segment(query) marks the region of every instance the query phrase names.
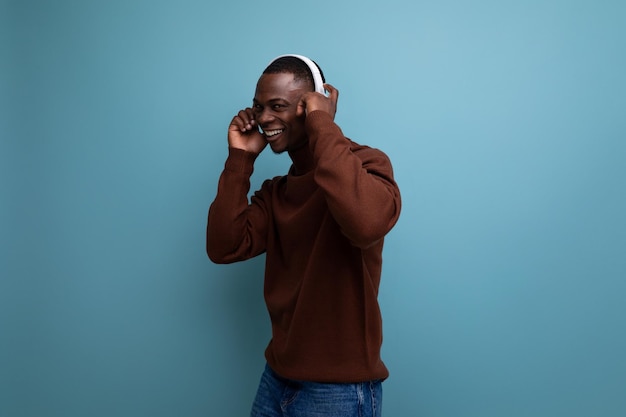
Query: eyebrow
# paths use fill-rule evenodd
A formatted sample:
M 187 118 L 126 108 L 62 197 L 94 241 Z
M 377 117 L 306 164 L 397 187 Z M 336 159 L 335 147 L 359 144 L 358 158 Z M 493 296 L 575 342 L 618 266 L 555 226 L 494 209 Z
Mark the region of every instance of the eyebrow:
M 272 98 L 267 101 L 267 103 L 282 102 L 284 102 L 288 104 L 291 104 L 291 102 L 286 99 L 282 98 Z M 255 98 L 253 98 L 253 103 L 257 104 L 261 104 L 261 102 Z

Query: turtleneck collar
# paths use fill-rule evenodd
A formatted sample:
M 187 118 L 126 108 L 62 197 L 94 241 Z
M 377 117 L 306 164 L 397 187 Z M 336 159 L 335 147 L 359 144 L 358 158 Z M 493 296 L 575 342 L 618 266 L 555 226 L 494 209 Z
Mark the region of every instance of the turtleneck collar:
M 297 176 L 303 175 L 309 172 L 314 168 L 314 164 L 313 155 L 308 142 L 304 144 L 305 145 L 297 149 L 292 151 L 287 151 L 293 163 L 290 172 L 292 175 Z

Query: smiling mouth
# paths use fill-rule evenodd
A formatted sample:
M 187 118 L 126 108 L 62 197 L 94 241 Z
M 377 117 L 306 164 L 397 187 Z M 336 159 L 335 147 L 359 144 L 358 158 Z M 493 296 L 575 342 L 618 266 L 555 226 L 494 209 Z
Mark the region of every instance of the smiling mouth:
M 283 132 L 285 130 L 283 129 L 278 129 L 274 130 L 270 130 L 264 131 L 265 136 L 269 139 Z

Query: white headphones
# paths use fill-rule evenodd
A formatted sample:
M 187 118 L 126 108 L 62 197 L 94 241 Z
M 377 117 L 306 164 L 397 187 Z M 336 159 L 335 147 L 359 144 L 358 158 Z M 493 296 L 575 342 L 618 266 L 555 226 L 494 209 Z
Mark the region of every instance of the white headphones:
M 295 57 L 303 61 L 309 68 L 312 74 L 315 88 L 315 91 L 320 93 L 326 95 L 326 92 L 324 88 L 324 83 L 319 69 L 315 63 L 310 59 L 304 56 L 295 54 L 284 54 L 286 55 L 281 55 L 273 59 L 270 64 L 280 58 L 285 57 Z

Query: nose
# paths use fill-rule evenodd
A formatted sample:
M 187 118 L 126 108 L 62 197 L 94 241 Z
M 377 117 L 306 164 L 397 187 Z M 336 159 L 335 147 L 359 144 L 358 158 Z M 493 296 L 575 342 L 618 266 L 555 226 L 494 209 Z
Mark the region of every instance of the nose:
M 265 124 L 274 120 L 274 116 L 271 110 L 272 109 L 264 108 L 257 112 L 256 117 L 257 121 L 261 126 Z

